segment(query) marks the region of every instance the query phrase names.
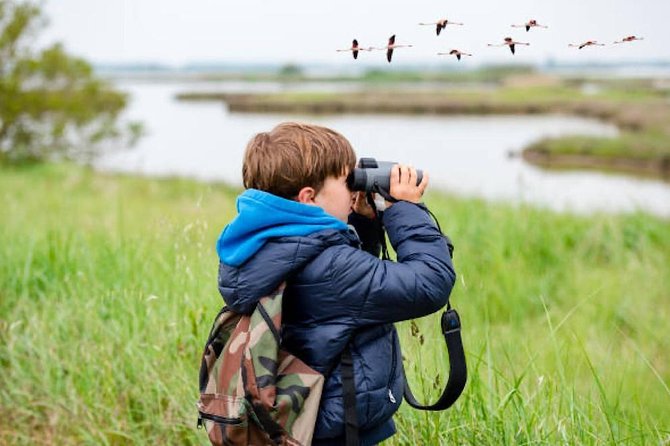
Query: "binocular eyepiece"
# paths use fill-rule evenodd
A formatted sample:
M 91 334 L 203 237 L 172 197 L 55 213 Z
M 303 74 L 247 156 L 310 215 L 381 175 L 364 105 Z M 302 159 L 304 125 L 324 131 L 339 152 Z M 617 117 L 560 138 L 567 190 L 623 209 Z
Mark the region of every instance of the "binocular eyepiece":
M 349 175 L 347 179 L 347 185 L 351 191 L 360 191 L 378 193 L 387 198 L 390 194 L 390 177 L 392 167 L 398 163 L 386 161 L 378 161 L 373 158 L 361 158 L 357 167 Z M 417 185 L 419 185 L 423 177 L 423 172 L 417 169 Z

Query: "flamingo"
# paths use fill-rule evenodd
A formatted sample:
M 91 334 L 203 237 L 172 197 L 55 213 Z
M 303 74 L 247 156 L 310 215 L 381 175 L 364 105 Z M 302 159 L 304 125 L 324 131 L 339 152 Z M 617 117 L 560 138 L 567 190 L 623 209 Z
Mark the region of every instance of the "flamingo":
M 439 36 L 442 30 L 448 25 L 456 25 L 461 26 L 465 25 L 463 23 L 450 21 L 447 19 L 439 19 L 437 22 L 421 23 L 418 24 L 424 26 L 436 25 L 436 34 Z
M 509 46 L 510 50 L 511 50 L 512 54 L 515 54 L 515 45 L 525 45 L 529 47 L 530 43 L 518 42 L 514 41 L 511 37 L 507 37 L 504 39 L 504 43 L 500 44 L 488 44 L 488 46 L 497 47 L 505 46 Z
M 461 56 L 472 56 L 472 54 L 462 52 L 456 49 L 452 49 L 449 53 L 446 53 L 438 52 L 437 55 L 455 55 L 459 61 L 461 60 Z
M 340 52 L 351 51 L 354 59 L 357 59 L 359 51 L 371 51 L 372 48 L 361 48 L 358 43 L 357 39 L 353 39 L 351 47 L 346 49 L 338 49 L 335 51 Z
M 396 36 L 395 34 L 388 39 L 388 43 L 385 47 L 377 48 L 372 48 L 370 49 L 386 50 L 387 61 L 390 63 L 392 59 L 393 52 L 395 48 L 412 47 L 414 46 L 410 44 L 401 45 L 395 44 L 395 40 Z
M 538 24 L 536 20 L 534 19 L 530 19 L 529 21 L 522 25 L 514 25 L 516 24 L 511 25 L 511 27 L 518 28 L 525 28 L 527 32 L 533 27 L 545 28 L 545 29 L 549 27 L 547 26 Z
M 628 36 L 622 39 L 623 40 L 613 42 L 614 44 L 618 44 L 623 43 L 630 42 L 638 40 L 644 40 L 644 38 L 642 37 L 630 36 Z
M 607 46 L 604 44 L 598 43 L 597 41 L 593 40 L 589 40 L 579 45 L 575 44 L 570 44 L 567 46 L 572 47 L 578 47 L 578 49 L 582 49 L 587 46 Z

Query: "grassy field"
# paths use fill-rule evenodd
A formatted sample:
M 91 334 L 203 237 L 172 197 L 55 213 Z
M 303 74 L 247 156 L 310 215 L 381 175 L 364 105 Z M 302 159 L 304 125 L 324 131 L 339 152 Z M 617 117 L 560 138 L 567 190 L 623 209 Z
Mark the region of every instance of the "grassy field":
M 221 228 L 234 216 L 236 191 L 226 186 L 173 179 L 151 179 L 106 175 L 70 165 L 46 165 L 0 169 L 0 431 L 0 444 L 106 445 L 207 444 L 205 433 L 195 430 L 198 368 L 202 345 L 221 301 L 216 286 L 217 257 L 213 246 Z M 643 215 L 585 217 L 557 214 L 527 207 L 496 205 L 431 193 L 426 200 L 456 244 L 455 263 L 460 277 L 451 299 L 461 315 L 470 376 L 464 395 L 451 410 L 441 413 L 418 412 L 404 404 L 395 419 L 400 433 L 385 444 L 538 444 L 557 445 L 670 444 L 670 338 L 666 332 L 670 311 L 670 222 Z M 435 399 L 447 373 L 445 348 L 437 330 L 438 314 L 416 321 L 421 335 L 412 337 L 409 322 L 399 324 L 408 373 L 416 395 Z

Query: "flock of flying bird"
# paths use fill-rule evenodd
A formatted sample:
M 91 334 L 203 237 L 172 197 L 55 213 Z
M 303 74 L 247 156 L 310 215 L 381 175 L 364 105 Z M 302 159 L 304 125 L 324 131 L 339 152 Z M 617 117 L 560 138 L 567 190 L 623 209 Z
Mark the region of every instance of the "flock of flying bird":
M 345 52 L 350 51 L 355 59 L 357 59 L 359 51 L 364 51 L 385 50 L 387 60 L 390 64 L 395 49 L 413 47 L 410 43 L 401 45 L 395 43 L 396 34 L 389 38 L 386 46 L 382 47 L 369 47 L 365 48 L 361 47 L 356 39 L 354 39 L 350 48 L 341 49 L 335 50 L 339 52 Z M 438 36 L 440 35 L 441 31 L 449 25 L 463 26 L 463 23 L 451 21 L 446 19 L 440 19 L 435 22 L 419 23 L 422 26 L 430 26 L 434 25 Z M 505 37 L 502 43 L 498 44 L 487 44 L 491 47 L 500 47 L 507 46 L 514 55 L 516 45 L 521 45 L 530 46 L 529 42 L 519 42 L 510 37 Z M 532 28 L 548 28 L 548 26 L 539 24 L 536 19 L 531 19 L 523 24 L 515 24 L 510 26 L 513 28 L 525 28 L 527 33 Z M 581 50 L 585 47 L 590 46 L 607 46 L 594 40 L 589 40 L 579 44 L 569 44 L 568 47 L 575 47 Z M 437 55 L 454 55 L 460 61 L 462 56 L 472 56 L 472 54 L 461 51 L 457 49 L 453 49 L 447 53 L 438 51 Z M 612 43 L 618 44 L 640 40 L 645 40 L 641 37 L 637 37 L 632 35 Z

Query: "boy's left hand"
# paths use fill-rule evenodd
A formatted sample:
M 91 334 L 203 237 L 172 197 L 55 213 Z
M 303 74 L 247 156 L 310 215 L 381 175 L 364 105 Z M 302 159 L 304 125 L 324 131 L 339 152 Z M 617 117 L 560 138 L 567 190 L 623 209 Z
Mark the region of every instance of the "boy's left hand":
M 354 203 L 352 209 L 355 213 L 359 214 L 371 219 L 375 219 L 375 212 L 367 201 L 365 192 L 359 191 L 354 193 Z

